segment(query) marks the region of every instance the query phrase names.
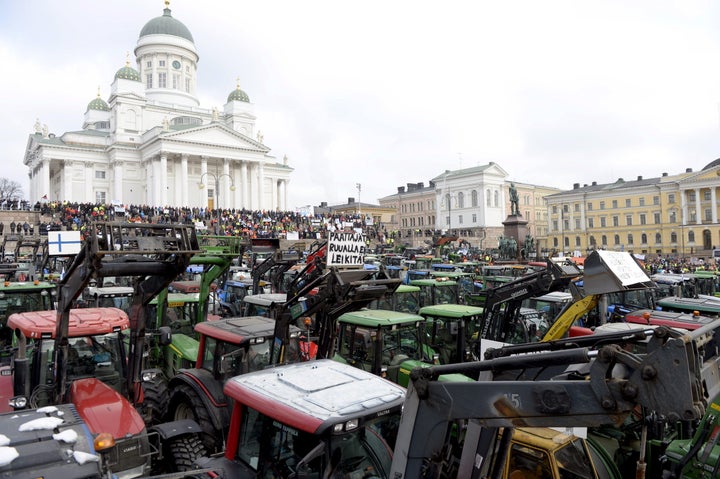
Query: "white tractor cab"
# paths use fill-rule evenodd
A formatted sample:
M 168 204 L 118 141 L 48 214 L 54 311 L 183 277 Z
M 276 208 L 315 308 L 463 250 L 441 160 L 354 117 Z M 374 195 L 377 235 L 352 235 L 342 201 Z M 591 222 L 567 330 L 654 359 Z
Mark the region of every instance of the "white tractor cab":
M 242 478 L 273 477 L 311 477 L 320 478 L 349 477 L 388 478 L 405 394 L 404 388 L 369 372 L 330 360 L 315 360 L 268 369 L 234 377 L 225 384 L 224 393 L 235 402 L 224 456 L 200 458 L 196 465 L 225 471 L 225 477 Z

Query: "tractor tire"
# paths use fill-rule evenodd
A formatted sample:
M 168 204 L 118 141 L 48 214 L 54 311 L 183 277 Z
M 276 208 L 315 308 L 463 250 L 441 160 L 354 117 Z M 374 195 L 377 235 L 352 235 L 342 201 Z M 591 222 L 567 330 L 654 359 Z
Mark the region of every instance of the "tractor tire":
M 201 427 L 202 431 L 201 436 L 202 442 L 206 450 L 211 454 L 221 451 L 223 439 L 223 431 L 217 430 L 214 426 L 209 413 L 204 404 L 195 391 L 189 385 L 181 384 L 173 390 L 170 396 L 169 407 L 166 416 L 169 421 L 185 419 L 192 419 Z
M 203 457 L 207 454 L 204 446 L 197 434 L 188 434 L 176 437 L 170 440 L 168 446 L 168 457 L 172 458 L 173 463 L 170 467 L 174 470 L 167 472 L 182 472 L 192 470 L 195 462 L 199 457 Z
M 146 381 L 142 382 L 143 393 L 144 397 L 143 406 L 144 417 L 151 422 L 148 423 L 152 425 L 161 423 L 166 414 L 166 409 L 168 405 L 169 391 L 167 383 L 161 378 L 150 382 Z

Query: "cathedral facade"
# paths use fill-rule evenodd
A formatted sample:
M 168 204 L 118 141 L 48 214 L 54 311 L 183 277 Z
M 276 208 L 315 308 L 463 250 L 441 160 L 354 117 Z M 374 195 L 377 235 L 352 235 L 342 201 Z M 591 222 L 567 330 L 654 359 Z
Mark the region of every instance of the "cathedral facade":
M 287 156 L 279 162 L 272 156 L 255 124 L 253 105 L 239 84 L 230 92 L 222 109 L 202 107 L 197 96 L 198 55 L 191 32 L 184 24 L 173 17 L 167 3 L 162 15 L 150 20 L 142 28 L 134 51 L 135 67 L 129 61 L 115 73 L 107 102 L 99 95 L 88 104 L 81 130 L 55 135 L 38 122 L 29 137 L 24 158 L 30 181 L 30 200 L 67 201 L 85 203 L 142 204 L 164 206 L 265 210 L 287 210 L 287 190 L 292 168 L 287 165 Z

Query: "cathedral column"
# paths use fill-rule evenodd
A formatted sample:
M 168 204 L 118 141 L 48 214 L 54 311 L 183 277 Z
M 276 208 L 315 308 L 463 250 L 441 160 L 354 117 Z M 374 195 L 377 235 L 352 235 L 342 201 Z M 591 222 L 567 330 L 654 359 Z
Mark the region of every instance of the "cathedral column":
M 63 165 L 62 176 L 63 199 L 68 200 L 72 197 L 72 179 L 73 161 L 69 160 L 65 160 Z
M 279 205 L 278 198 L 278 189 L 277 180 L 273 178 L 271 182 L 271 201 L 270 208 L 268 209 L 274 210 L 278 210 L 278 203 Z
M 161 153 L 160 157 L 159 166 L 159 180 L 160 194 L 158 206 L 164 206 L 168 205 L 168 180 L 167 157 L 167 153 Z
M 249 185 L 248 182 L 248 163 L 244 160 L 241 165 L 240 171 L 241 175 L 241 207 L 245 209 L 249 209 L 248 198 Z
M 687 224 L 688 213 L 687 209 L 686 190 L 680 190 L 681 208 L 681 224 L 683 225 Z
M 51 198 L 50 185 L 50 179 L 49 175 L 50 171 L 50 160 L 42 158 L 40 160 L 40 173 L 39 171 L 41 193 L 43 193 L 38 196 L 48 195 L 48 198 Z
M 93 192 L 93 187 L 95 179 L 94 177 L 93 162 L 84 162 L 85 174 L 85 182 L 86 180 L 85 189 L 85 195 L 84 202 L 95 203 L 95 198 Z
M 207 177 L 206 172 L 207 174 L 207 164 L 208 156 L 201 156 L 201 179 L 200 183 L 207 184 Z M 208 206 L 208 187 L 201 189 L 201 207 L 206 209 Z
M 181 157 L 180 188 L 180 200 L 181 206 L 190 206 L 189 198 L 188 197 L 188 193 L 190 186 L 188 182 L 188 154 L 182 154 Z
M 257 187 L 258 196 L 257 194 L 258 208 L 260 210 L 265 209 L 264 198 L 264 170 L 263 163 L 259 162 L 257 166 L 257 170 L 258 188 Z
M 34 177 L 34 167 L 28 172 L 28 176 L 30 188 L 29 194 L 30 202 L 34 205 L 36 201 L 40 201 L 40 197 L 36 193 L 36 187 Z
M 287 200 L 287 193 L 288 181 L 289 180 L 286 179 L 282 180 L 282 198 L 281 209 L 284 211 L 288 211 Z
M 124 203 L 123 198 L 123 171 L 122 167 L 124 162 L 118 161 L 114 163 L 114 178 L 113 190 L 111 199 L 119 201 L 122 205 Z
M 718 222 L 717 215 L 717 205 L 716 200 L 717 202 L 716 193 L 716 187 L 713 186 L 711 189 L 711 220 L 714 225 Z
M 702 224 L 701 203 L 700 189 L 698 188 L 694 188 L 695 194 L 695 200 L 696 220 L 696 224 Z
M 146 160 L 144 164 L 146 181 L 145 182 L 146 186 L 145 193 L 145 200 L 144 202 L 148 205 L 152 205 L 155 192 L 154 194 L 155 189 L 154 185 L 153 168 L 153 162 L 152 158 Z
M 222 196 L 223 208 L 228 208 L 232 203 L 230 196 L 231 192 L 230 187 L 231 181 L 231 177 L 229 171 L 229 159 L 224 157 L 223 162 L 222 182 L 218 182 L 218 186 L 222 188 L 223 192 Z

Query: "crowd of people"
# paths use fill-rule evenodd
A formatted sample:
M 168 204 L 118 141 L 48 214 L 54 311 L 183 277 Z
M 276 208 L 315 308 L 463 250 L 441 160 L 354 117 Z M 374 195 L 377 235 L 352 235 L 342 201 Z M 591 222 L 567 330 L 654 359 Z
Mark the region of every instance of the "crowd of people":
M 395 239 L 397 232 L 387 231 L 382 224 L 367 226 L 364 222 L 366 217 L 355 214 L 303 214 L 291 211 L 273 211 L 226 209 L 210 210 L 206 208 L 190 207 L 156 207 L 145 205 L 132 205 L 122 206 L 86 203 L 60 202 L 39 202 L 31 209 L 40 213 L 40 225 L 13 223 L 6 225 L 0 222 L 0 234 L 8 233 L 32 235 L 38 226 L 41 234 L 53 230 L 78 230 L 83 232 L 95 221 L 124 221 L 129 222 L 195 224 L 210 234 L 241 236 L 249 238 L 263 237 L 284 238 L 291 232 L 299 239 L 321 239 L 326 237 L 328 231 L 334 228 L 341 229 L 347 227 L 355 228 L 362 227 L 370 239 L 384 243 L 388 239 Z

